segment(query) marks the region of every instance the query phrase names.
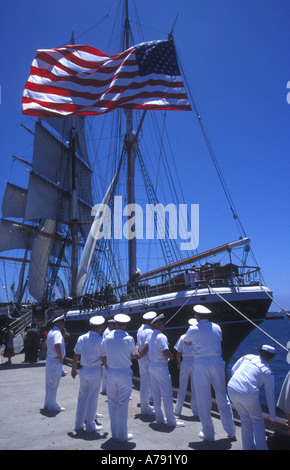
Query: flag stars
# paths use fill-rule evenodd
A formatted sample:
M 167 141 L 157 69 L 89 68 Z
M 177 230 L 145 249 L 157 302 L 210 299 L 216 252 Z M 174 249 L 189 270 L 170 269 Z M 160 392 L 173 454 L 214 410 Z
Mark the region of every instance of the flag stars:
M 152 73 L 162 74 L 174 76 L 180 75 L 180 72 L 176 57 L 174 45 L 172 40 L 168 41 L 159 41 L 143 44 L 136 46 L 135 51 L 141 77 L 142 76 Z

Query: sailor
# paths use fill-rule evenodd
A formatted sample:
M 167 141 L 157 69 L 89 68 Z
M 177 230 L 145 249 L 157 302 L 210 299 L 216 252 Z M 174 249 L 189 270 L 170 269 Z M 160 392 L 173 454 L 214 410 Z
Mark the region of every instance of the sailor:
M 65 326 L 65 319 L 63 315 L 53 320 L 53 328 L 49 332 L 47 336 L 47 347 L 46 370 L 46 391 L 45 395 L 44 408 L 51 412 L 58 412 L 63 411 L 66 409 L 59 406 L 56 401 L 57 392 L 62 374 L 62 366 L 65 353 L 65 343 L 61 331 Z
M 149 404 L 149 399 L 151 390 L 149 368 L 148 340 L 153 332 L 151 325 L 151 321 L 157 316 L 156 312 L 152 311 L 143 314 L 143 323 L 137 332 L 137 343 L 136 347 L 138 355 L 137 354 L 139 368 L 140 378 L 140 399 L 141 415 L 154 415 L 153 411 Z
M 73 379 L 78 375 L 77 368 L 77 364 L 80 357 L 81 367 L 79 374 L 80 380 L 78 399 L 75 422 L 75 430 L 78 431 L 84 428 L 84 422 L 86 427 L 86 432 L 97 432 L 102 430 L 102 426 L 96 425 L 95 420 L 98 400 L 101 384 L 102 363 L 101 346 L 102 339 L 101 334 L 105 320 L 101 315 L 90 317 L 90 331 L 83 335 L 79 336 L 74 351 L 71 374 Z
M 151 321 L 154 331 L 148 340 L 149 356 L 150 361 L 149 368 L 153 399 L 156 417 L 156 424 L 161 424 L 165 423 L 164 417 L 161 407 L 161 401 L 162 399 L 167 423 L 168 426 L 182 427 L 185 423 L 178 421 L 174 415 L 173 404 L 173 395 L 171 378 L 168 367 L 168 361 L 173 359 L 174 355 L 170 352 L 167 338 L 163 332 L 165 329 L 164 315 L 162 314 L 156 317 Z
M 222 424 L 230 439 L 235 441 L 235 428 L 231 405 L 226 392 L 225 377 L 225 364 L 221 355 L 221 347 L 222 333 L 220 327 L 216 324 L 209 321 L 209 317 L 211 313 L 209 309 L 201 305 L 197 305 L 193 307 L 197 324 L 189 328 L 184 338 L 185 344 L 191 344 L 194 354 L 194 364 L 193 377 L 195 388 L 199 418 L 202 425 L 202 430 L 198 436 L 208 441 L 213 441 L 215 432 L 211 416 L 212 399 L 211 390 L 211 385 L 213 386 Z
M 115 320 L 112 318 L 108 320 L 108 324 L 107 328 L 104 331 L 102 335 L 102 338 L 105 339 L 108 334 L 113 330 L 115 329 Z M 106 369 L 104 365 L 103 364 L 102 371 L 102 394 L 106 395 Z
M 102 335 L 103 340 L 110 332 L 111 334 L 111 331 L 115 329 L 115 322 L 114 318 L 112 318 L 108 320 L 108 324 Z
M 108 405 L 110 420 L 112 438 L 122 442 L 132 439 L 134 434 L 128 434 L 128 410 L 130 398 L 132 390 L 132 359 L 137 359 L 137 353 L 134 339 L 125 331 L 130 320 L 130 316 L 123 314 L 118 314 L 114 317 L 116 329 L 111 332 L 102 342 L 102 349 L 103 361 L 107 371 L 107 389 Z
M 196 280 L 197 282 L 200 278 L 200 276 L 199 274 L 197 270 L 196 272 L 195 266 L 192 266 L 192 268 L 189 272 L 189 282 L 192 289 L 195 288 L 196 284 Z
M 175 409 L 174 411 L 175 415 L 180 416 L 184 402 L 187 390 L 188 384 L 189 379 L 190 381 L 191 395 L 191 409 L 194 416 L 197 418 L 198 414 L 193 376 L 194 357 L 191 345 L 185 345 L 184 340 L 185 334 L 182 334 L 174 347 L 175 351 L 176 349 L 177 367 L 179 370 L 179 385 Z M 196 324 L 196 319 L 190 319 L 188 324 L 192 325 Z
M 190 275 L 188 269 L 184 272 L 184 280 L 185 286 L 187 289 L 190 285 Z
M 270 364 L 275 356 L 275 348 L 268 345 L 263 345 L 260 350 L 258 355 L 249 354 L 242 357 L 235 363 L 231 370 L 232 376 L 228 383 L 228 394 L 240 417 L 241 421 L 241 429 L 243 450 L 267 450 L 268 448 L 266 440 L 264 420 L 259 400 L 259 390 L 264 384 L 266 395 L 266 399 L 271 421 L 275 428 L 276 414 L 274 387 L 274 378 L 270 368 Z

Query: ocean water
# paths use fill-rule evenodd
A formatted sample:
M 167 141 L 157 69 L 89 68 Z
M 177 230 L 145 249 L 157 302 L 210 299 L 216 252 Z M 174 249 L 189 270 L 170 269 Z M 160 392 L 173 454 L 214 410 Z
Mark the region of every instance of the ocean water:
M 290 365 L 287 361 L 287 352 L 280 346 L 258 329 L 256 327 L 239 346 L 231 360 L 227 369 L 228 377 L 231 376 L 230 370 L 233 365 L 238 359 L 246 354 L 259 354 L 259 348 L 265 343 L 276 348 L 276 355 L 270 366 L 274 376 L 275 382 L 275 397 L 277 401 L 283 382 L 290 368 Z M 282 319 L 272 319 L 266 320 L 258 326 L 268 334 L 285 347 L 290 340 L 290 319 L 286 318 Z M 260 399 L 263 410 L 267 413 L 268 411 L 265 398 L 264 387 L 262 387 L 260 391 Z M 283 413 L 277 409 L 277 416 L 284 417 Z

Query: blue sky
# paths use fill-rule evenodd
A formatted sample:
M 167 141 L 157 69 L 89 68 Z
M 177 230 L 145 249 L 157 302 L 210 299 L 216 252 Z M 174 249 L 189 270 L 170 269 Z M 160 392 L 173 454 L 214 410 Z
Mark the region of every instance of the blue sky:
M 289 176 L 290 172 L 289 153 L 290 106 L 287 102 L 287 84 L 290 79 L 290 0 L 153 0 L 129 2 L 131 19 L 137 5 L 144 40 L 165 39 L 178 15 L 174 30 L 175 44 L 191 91 L 198 103 L 200 111 L 224 177 L 247 235 L 251 238 L 254 252 L 268 286 L 273 290 L 276 299 L 285 309 L 290 309 L 290 267 L 289 244 L 290 220 L 289 212 L 290 194 Z M 19 164 L 13 163 L 10 156 L 14 154 L 30 160 L 32 154 L 31 137 L 20 125 L 30 119 L 21 115 L 21 97 L 36 49 L 57 47 L 68 43 L 73 30 L 77 43 L 90 45 L 108 53 L 117 53 L 117 27 L 114 48 L 109 47 L 116 8 L 121 1 L 81 0 L 15 0 L 11 2 L 1 2 L 1 54 L 0 157 L 1 161 L 0 198 L 5 190 L 5 180 L 11 180 L 12 175 L 19 172 L 18 184 L 23 184 Z M 238 238 L 229 227 L 234 225 L 225 197 L 220 188 L 195 117 L 190 113 L 178 113 L 178 124 L 175 111 L 168 115 L 169 127 L 174 134 L 174 149 L 178 154 L 179 172 L 187 202 L 200 204 L 200 252 Z M 140 42 L 136 20 L 131 24 L 136 42 Z

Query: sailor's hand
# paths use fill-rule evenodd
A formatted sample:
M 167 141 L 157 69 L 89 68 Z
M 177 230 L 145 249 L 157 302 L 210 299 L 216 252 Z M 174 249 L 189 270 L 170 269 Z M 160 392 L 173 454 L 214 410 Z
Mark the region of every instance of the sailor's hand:
M 73 368 L 71 371 L 71 375 L 73 379 L 78 375 L 78 373 L 77 369 Z
M 173 355 L 170 351 L 169 360 L 174 360 L 174 353 Z

